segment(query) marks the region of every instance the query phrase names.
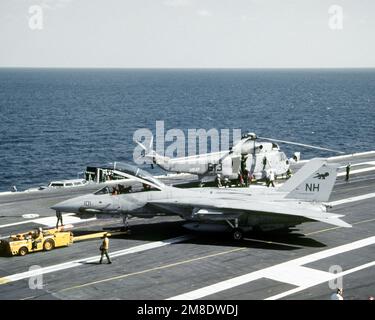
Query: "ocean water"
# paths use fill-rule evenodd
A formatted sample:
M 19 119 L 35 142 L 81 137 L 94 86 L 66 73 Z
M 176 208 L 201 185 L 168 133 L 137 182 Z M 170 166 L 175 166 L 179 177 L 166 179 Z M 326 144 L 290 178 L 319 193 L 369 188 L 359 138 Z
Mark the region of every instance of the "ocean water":
M 231 129 L 238 128 L 245 132 L 255 132 L 259 135 L 327 147 L 350 153 L 374 149 L 375 131 L 375 70 L 163 70 L 105 69 L 0 69 L 0 191 L 5 191 L 15 184 L 19 190 L 48 183 L 52 180 L 74 178 L 90 163 L 103 163 L 113 161 L 132 161 L 134 148 L 133 133 L 139 128 L 148 128 L 155 133 L 155 120 L 165 120 L 165 130 L 173 128 L 182 129 L 186 134 L 188 129 Z M 289 157 L 295 151 L 300 151 L 303 159 L 318 156 L 333 156 L 333 153 L 280 144 Z

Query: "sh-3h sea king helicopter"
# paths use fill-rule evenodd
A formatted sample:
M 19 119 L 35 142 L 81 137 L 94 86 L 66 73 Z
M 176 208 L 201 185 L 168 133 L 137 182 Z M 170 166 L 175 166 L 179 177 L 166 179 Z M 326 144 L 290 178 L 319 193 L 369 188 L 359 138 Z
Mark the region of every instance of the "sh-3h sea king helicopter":
M 291 162 L 298 162 L 300 158 L 300 153 L 296 152 L 290 160 L 275 142 L 279 142 L 332 152 L 344 153 L 340 151 L 294 142 L 274 139 L 262 137 L 258 137 L 255 133 L 245 133 L 237 143 L 228 150 L 185 157 L 171 158 L 157 154 L 153 148 L 153 139 L 151 139 L 150 145 L 147 147 L 137 141 L 134 141 L 144 150 L 143 154 L 144 158 L 152 159 L 152 163 L 169 172 L 188 173 L 198 175 L 199 179 L 202 183 L 213 180 L 214 177 L 231 180 L 238 179 L 240 173 L 250 175 L 258 180 L 266 178 L 269 170 L 272 169 L 276 176 L 280 176 L 287 175 Z M 257 141 L 259 139 L 266 141 Z

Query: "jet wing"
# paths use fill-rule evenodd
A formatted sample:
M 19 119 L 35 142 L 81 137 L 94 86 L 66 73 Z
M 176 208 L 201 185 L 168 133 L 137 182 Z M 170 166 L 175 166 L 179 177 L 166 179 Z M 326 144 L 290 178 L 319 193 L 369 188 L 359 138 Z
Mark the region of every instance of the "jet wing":
M 340 227 L 351 227 L 351 225 L 340 219 L 343 215 L 334 214 L 312 209 L 312 208 L 301 204 L 297 206 L 295 202 L 285 203 L 274 201 L 265 202 L 263 201 L 254 201 L 235 199 L 215 199 L 193 198 L 184 199 L 176 198 L 171 199 L 167 199 L 151 201 L 150 200 L 149 205 L 163 208 L 190 208 L 201 215 L 209 218 L 214 215 L 221 215 L 223 219 L 246 213 L 249 214 L 276 214 L 293 216 L 297 216 L 317 221 L 323 222 Z

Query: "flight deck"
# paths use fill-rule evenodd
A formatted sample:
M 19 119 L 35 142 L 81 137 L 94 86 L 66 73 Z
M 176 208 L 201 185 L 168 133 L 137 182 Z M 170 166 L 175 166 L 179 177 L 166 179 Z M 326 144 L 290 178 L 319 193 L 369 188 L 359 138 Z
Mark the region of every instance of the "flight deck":
M 0 256 L 0 299 L 202 299 L 248 300 L 253 299 L 319 299 L 328 300 L 334 291 L 335 282 L 342 281 L 345 300 L 369 299 L 375 295 L 375 151 L 329 158 L 329 162 L 339 162 L 341 166 L 329 203 L 332 207 L 331 212 L 346 215 L 341 219 L 351 224 L 353 228 L 340 228 L 317 222 L 306 223 L 298 226 L 289 232 L 280 231 L 246 234 L 245 239 L 239 242 L 232 239 L 230 234 L 217 232 L 190 232 L 183 227 L 184 221 L 178 217 L 156 217 L 149 219 L 129 219 L 131 233 L 110 237 L 110 253 L 113 264 L 99 264 L 101 238 L 77 242 L 69 247 L 14 257 Z M 40 227 L 54 226 L 56 222 L 55 212 L 49 208 L 58 202 L 83 194 L 96 191 L 97 185 L 80 189 L 8 193 L 0 195 L 0 238 Z M 122 219 L 82 220 L 72 214 L 64 214 L 64 224 L 72 224 L 74 235 L 88 235 L 122 226 Z M 190 175 L 170 175 L 163 180 L 168 184 L 177 184 L 183 180 L 195 181 Z M 349 181 L 345 181 L 345 166 L 351 162 L 351 172 Z M 292 165 L 292 171 L 296 172 L 304 162 Z M 35 288 L 36 283 L 42 284 L 41 288 Z

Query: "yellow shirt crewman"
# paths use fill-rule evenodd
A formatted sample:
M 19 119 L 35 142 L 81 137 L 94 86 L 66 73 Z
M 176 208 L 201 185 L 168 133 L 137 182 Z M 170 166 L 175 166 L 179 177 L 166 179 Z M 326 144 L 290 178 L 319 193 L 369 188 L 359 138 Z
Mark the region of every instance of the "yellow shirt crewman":
M 105 255 L 107 259 L 109 265 L 110 264 L 112 263 L 108 254 L 109 246 L 109 239 L 107 235 L 107 233 L 104 237 L 102 244 L 100 248 L 101 253 L 101 257 L 99 263 L 102 264 L 103 256 Z

